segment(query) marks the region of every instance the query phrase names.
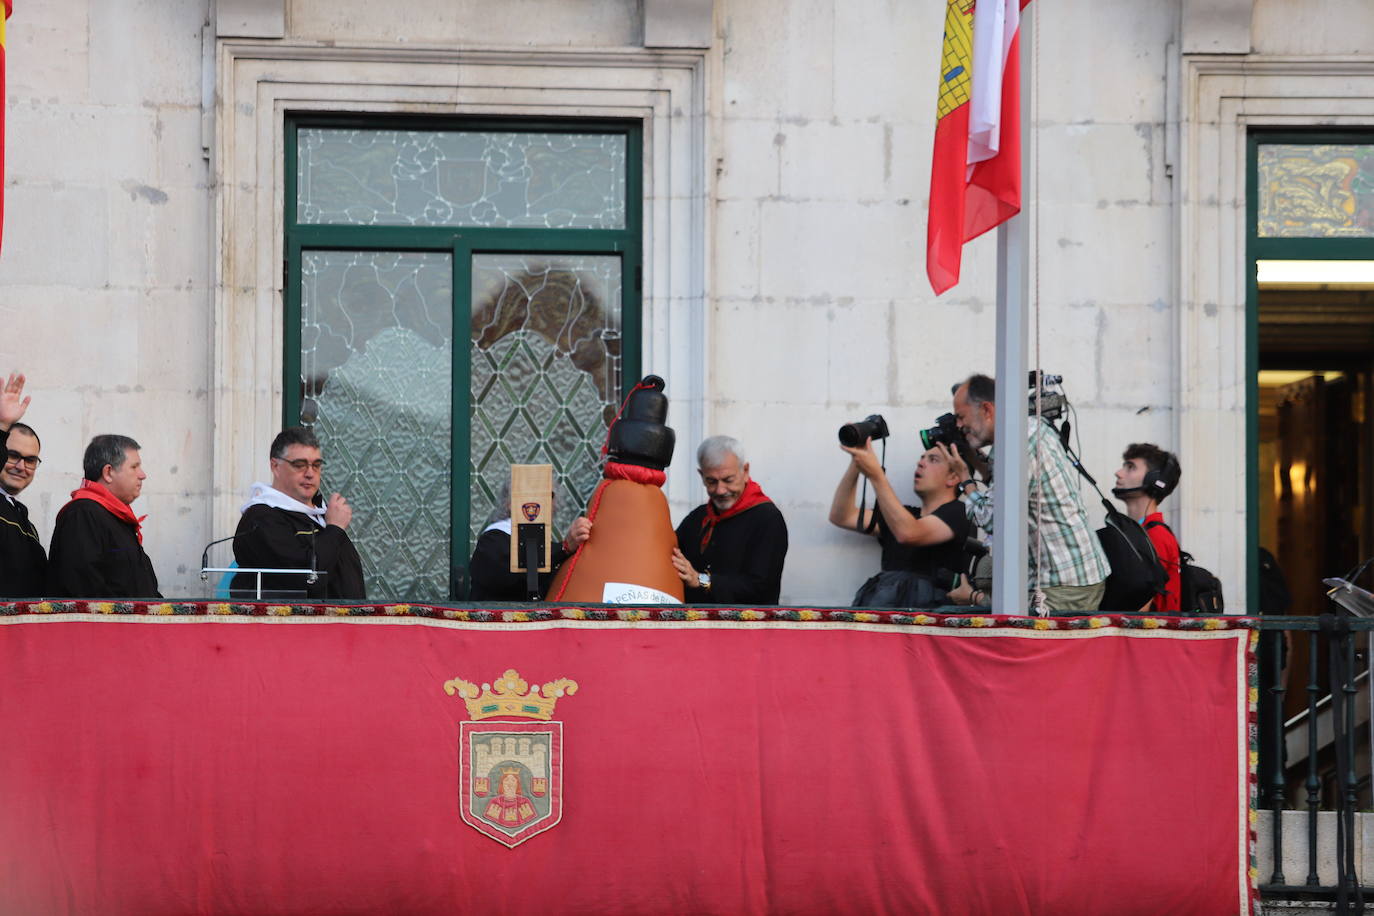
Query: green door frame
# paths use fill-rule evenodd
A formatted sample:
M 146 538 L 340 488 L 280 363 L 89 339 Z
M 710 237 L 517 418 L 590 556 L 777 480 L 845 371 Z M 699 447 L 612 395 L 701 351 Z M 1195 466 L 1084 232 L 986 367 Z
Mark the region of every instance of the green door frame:
M 1374 142 L 1374 131 L 1360 131 L 1321 129 L 1280 130 L 1255 128 L 1247 133 L 1246 206 L 1246 385 L 1247 413 L 1246 421 L 1247 501 L 1247 614 L 1259 614 L 1259 385 L 1259 303 L 1257 264 L 1258 260 L 1374 260 L 1374 238 L 1259 238 L 1258 233 L 1258 150 L 1261 145 L 1280 144 L 1316 145 L 1339 144 L 1369 145 Z
M 454 337 L 451 403 L 452 429 L 450 568 L 465 564 L 472 548 L 469 538 L 470 485 L 469 472 L 470 355 L 467 346 L 459 346 L 459 329 L 471 327 L 471 263 L 473 255 L 537 253 L 567 255 L 619 255 L 621 259 L 622 398 L 627 395 L 641 376 L 642 344 L 642 124 L 637 121 L 612 120 L 490 119 L 288 115 L 286 122 L 283 289 L 284 293 L 283 426 L 300 423 L 302 252 L 320 250 L 443 252 L 451 254 L 453 272 L 452 299 Z M 572 229 L 320 225 L 296 223 L 298 130 L 301 126 L 351 129 L 448 130 L 548 133 L 618 133 L 626 135 L 626 223 L 623 229 Z

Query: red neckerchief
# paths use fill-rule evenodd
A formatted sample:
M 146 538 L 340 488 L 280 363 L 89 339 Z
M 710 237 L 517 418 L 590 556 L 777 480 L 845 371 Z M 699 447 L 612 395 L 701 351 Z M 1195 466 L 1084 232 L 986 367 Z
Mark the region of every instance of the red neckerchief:
M 141 523 L 148 516 L 135 516 L 130 506 L 119 499 L 102 483 L 83 479 L 79 489 L 71 493 L 72 500 L 87 499 L 94 501 L 121 520 L 133 526 L 139 543 L 142 544 Z
M 708 500 L 706 515 L 702 523 L 702 534 L 699 551 L 704 554 L 716 525 L 724 521 L 760 504 L 771 502 L 770 498 L 765 495 L 758 484 L 751 479 L 735 503 L 723 513 L 717 511 L 714 504 Z

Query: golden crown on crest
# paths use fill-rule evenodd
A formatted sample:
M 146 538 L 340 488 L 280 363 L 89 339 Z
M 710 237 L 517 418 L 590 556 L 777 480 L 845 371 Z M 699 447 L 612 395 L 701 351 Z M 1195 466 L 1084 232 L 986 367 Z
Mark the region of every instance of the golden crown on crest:
M 449 696 L 459 695 L 465 700 L 471 719 L 476 720 L 506 716 L 547 720 L 551 718 L 558 698 L 575 693 L 579 686 L 571 679 L 561 678 L 530 690 L 528 684 L 515 669 L 507 669 L 495 683 L 478 685 L 460 678 L 455 678 L 444 683 L 444 690 Z

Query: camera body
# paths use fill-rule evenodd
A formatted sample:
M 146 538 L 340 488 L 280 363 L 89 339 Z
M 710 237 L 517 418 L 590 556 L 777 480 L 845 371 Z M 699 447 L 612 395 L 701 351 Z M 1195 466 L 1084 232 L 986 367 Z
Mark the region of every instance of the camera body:
M 920 437 L 924 448 L 929 449 L 940 443 L 948 445 L 960 451 L 964 450 L 967 445 L 965 437 L 958 425 L 957 420 L 953 414 L 947 413 L 938 417 L 934 427 L 920 430 Z
M 838 435 L 840 444 L 853 448 L 862 447 L 866 439 L 878 440 L 887 438 L 890 433 L 884 418 L 880 415 L 876 414 L 869 416 L 862 420 L 846 424 L 839 428 Z

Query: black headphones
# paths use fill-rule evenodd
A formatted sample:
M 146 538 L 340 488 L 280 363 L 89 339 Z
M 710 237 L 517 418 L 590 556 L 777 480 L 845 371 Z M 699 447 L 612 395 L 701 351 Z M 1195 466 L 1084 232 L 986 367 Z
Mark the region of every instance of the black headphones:
M 1167 453 L 1164 469 L 1147 471 L 1142 481 L 1141 490 L 1157 500 L 1161 500 L 1175 489 L 1181 476 L 1181 466 L 1173 453 Z
M 1181 477 L 1181 467 L 1176 457 L 1171 453 L 1167 453 L 1164 467 L 1160 470 L 1151 469 L 1146 472 L 1139 487 L 1113 489 L 1113 494 L 1119 498 L 1137 492 L 1143 492 L 1158 502 L 1174 491 Z

